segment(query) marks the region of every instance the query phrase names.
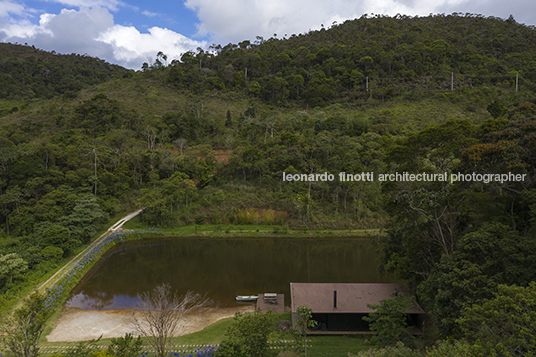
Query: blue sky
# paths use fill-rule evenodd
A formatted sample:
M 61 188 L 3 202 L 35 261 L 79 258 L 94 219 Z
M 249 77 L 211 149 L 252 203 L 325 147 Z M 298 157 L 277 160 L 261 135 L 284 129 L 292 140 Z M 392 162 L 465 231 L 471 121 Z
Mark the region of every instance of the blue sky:
M 424 16 L 439 13 L 466 12 L 505 18 L 512 14 L 517 22 L 536 26 L 535 0 L 304 0 L 173 0 L 169 1 L 155 0 L 148 2 L 137 0 L 0 0 L 0 42 L 27 43 L 41 49 L 63 53 L 87 54 L 130 68 L 139 69 L 143 63 L 154 58 L 160 50 L 167 55 L 169 61 L 180 58 L 181 53 L 200 47 L 206 49 L 212 44 L 237 43 L 246 39 L 254 41 L 257 35 L 268 38 L 276 34 L 280 36 L 303 33 L 320 28 L 323 23 L 327 28 L 334 22 L 342 22 L 369 14 Z
M 114 13 L 117 24 L 127 26 L 134 26 L 144 31 L 151 27 L 157 26 L 170 29 L 187 37 L 194 37 L 197 31 L 196 24 L 198 20 L 195 11 L 186 8 L 181 1 L 169 2 L 170 1 L 152 1 L 148 2 L 138 1 L 129 1 L 127 6 L 120 11 Z

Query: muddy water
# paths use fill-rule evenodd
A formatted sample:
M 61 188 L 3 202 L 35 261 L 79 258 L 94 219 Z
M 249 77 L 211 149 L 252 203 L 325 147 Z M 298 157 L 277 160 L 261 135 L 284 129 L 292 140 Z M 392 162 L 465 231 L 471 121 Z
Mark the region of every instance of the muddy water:
M 173 289 L 182 294 L 189 290 L 209 295 L 218 307 L 235 307 L 242 304 L 235 301 L 235 295 L 249 295 L 270 292 L 285 293 L 286 304 L 290 303 L 289 282 L 328 282 L 351 283 L 397 282 L 393 278 L 379 276 L 377 256 L 369 238 L 330 238 L 228 238 L 162 238 L 129 242 L 115 246 L 104 256 L 75 288 L 67 306 L 93 310 L 135 308 L 138 303 L 138 293 L 149 290 L 162 283 L 169 283 Z

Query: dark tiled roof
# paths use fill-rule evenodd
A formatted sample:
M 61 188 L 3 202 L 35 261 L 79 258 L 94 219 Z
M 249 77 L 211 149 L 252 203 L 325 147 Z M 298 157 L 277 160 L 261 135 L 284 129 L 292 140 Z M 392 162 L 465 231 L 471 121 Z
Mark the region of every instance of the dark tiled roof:
M 394 298 L 397 293 L 402 293 L 406 296 L 410 296 L 407 290 L 400 284 L 379 283 L 375 284 L 347 283 L 290 283 L 291 299 L 291 304 L 292 312 L 296 312 L 297 306 L 306 305 L 313 310 L 314 313 L 368 313 L 376 311 L 367 307 L 368 304 L 375 305 L 379 305 L 383 299 Z M 417 303 L 414 303 L 413 308 L 406 310 L 407 313 L 425 314 L 425 313 Z M 335 301 L 334 292 L 336 290 L 336 309 L 334 306 Z

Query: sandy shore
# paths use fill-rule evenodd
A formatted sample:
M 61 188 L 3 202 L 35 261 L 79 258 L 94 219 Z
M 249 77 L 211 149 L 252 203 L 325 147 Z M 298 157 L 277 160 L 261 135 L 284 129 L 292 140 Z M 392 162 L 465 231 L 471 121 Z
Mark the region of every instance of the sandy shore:
M 132 323 L 132 318 L 133 314 L 139 315 L 139 309 L 103 310 L 85 310 L 78 308 L 68 307 L 64 309 L 53 330 L 46 338 L 50 342 L 78 341 L 96 339 L 102 335 L 102 338 L 122 337 L 127 333 L 131 333 L 135 335 Z M 254 305 L 249 305 L 245 306 L 232 308 L 208 308 L 189 314 L 180 326 L 179 331 L 177 335 L 183 335 L 199 331 L 208 326 L 223 318 L 233 317 L 237 311 L 243 312 L 254 311 Z

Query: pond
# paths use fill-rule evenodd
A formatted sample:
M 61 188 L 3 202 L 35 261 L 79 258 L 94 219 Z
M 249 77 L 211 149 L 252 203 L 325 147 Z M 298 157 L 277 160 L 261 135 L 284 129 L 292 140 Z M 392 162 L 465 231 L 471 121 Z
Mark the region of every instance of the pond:
M 319 282 L 350 283 L 401 282 L 387 276 L 379 276 L 376 250 L 369 238 L 330 238 L 159 238 L 127 242 L 115 246 L 93 267 L 73 290 L 67 306 L 92 310 L 136 308 L 138 303 L 138 293 L 149 290 L 162 283 L 169 283 L 180 295 L 190 290 L 207 295 L 220 307 L 236 307 L 235 295 L 254 295 L 267 292 L 285 293 L 285 303 L 290 305 L 289 282 Z

